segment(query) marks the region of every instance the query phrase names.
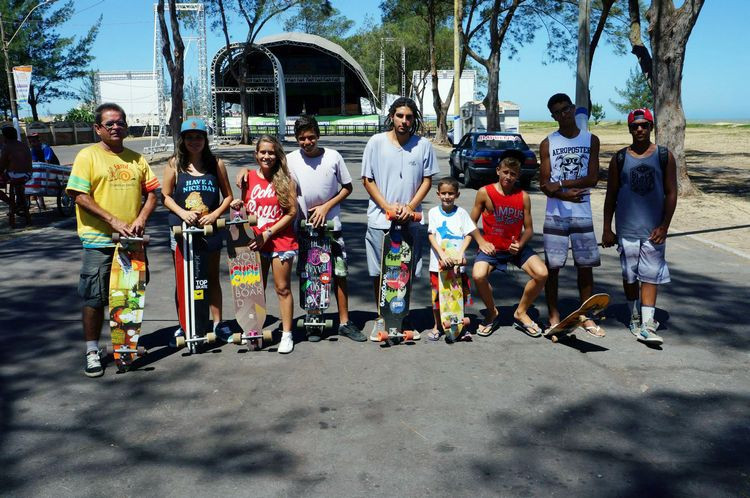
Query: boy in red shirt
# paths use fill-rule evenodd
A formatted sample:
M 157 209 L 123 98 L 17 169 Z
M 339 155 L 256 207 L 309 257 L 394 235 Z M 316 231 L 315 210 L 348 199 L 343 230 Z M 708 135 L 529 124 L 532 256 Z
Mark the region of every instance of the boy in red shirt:
M 470 215 L 473 222 L 477 223 L 481 214 L 483 229 L 483 236 L 475 231 L 479 249 L 473 267 L 473 277 L 478 292 L 486 307 L 485 321 L 479 327 L 477 333 L 482 336 L 490 336 L 499 326 L 499 313 L 495 307 L 492 290 L 488 280 L 490 273 L 496 269 L 505 271 L 509 262 L 524 270 L 530 277 L 514 315 L 514 322 L 517 328 L 532 337 L 540 337 L 541 329 L 527 314 L 528 309 L 544 287 L 548 274 L 545 264 L 527 244 L 533 236 L 533 229 L 529 195 L 516 186 L 524 156 L 522 152 L 517 150 L 508 150 L 503 155 L 497 169 L 499 181 L 481 188 L 478 192 Z

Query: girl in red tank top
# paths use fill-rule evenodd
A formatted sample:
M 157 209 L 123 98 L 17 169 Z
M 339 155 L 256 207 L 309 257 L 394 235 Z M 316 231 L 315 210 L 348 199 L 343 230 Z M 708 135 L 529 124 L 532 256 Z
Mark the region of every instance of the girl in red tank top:
M 259 138 L 256 145 L 255 158 L 259 166 L 259 170 L 249 170 L 242 188 L 242 201 L 234 201 L 232 206 L 238 208 L 244 202 L 248 214 L 257 216 L 257 226 L 252 228 L 256 236 L 249 244 L 250 248 L 261 252 L 263 283 L 267 283 L 268 271 L 271 266 L 280 308 L 282 336 L 278 349 L 279 353 L 289 353 L 293 350 L 292 325 L 294 303 L 291 288 L 291 272 L 298 245 L 292 225 L 297 213 L 296 194 L 296 186 L 289 173 L 283 148 L 276 138 L 265 135 Z

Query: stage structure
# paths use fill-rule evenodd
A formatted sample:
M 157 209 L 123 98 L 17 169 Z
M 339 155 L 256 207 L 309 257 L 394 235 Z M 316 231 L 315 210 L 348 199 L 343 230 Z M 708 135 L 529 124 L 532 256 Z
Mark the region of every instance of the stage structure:
M 130 125 L 141 125 L 145 126 L 154 125 L 158 120 L 158 87 L 159 83 L 152 71 L 118 71 L 116 72 L 97 72 L 95 78 L 96 101 L 100 104 L 104 102 L 117 102 L 125 111 Z
M 238 133 L 241 125 L 240 86 L 229 69 L 230 53 L 233 62 L 242 56 L 247 57 L 248 77 L 245 82 L 248 116 L 273 116 L 276 123 L 277 133 L 281 136 L 285 135 L 287 126 L 286 119 L 287 114 L 294 116 L 303 114 L 320 115 L 362 115 L 361 98 L 369 102 L 371 107 L 375 108 L 376 98 L 367 78 L 359 64 L 340 46 L 322 37 L 301 33 L 282 33 L 257 40 L 255 49 L 244 55 L 245 43 L 236 43 L 222 47 L 215 55 L 211 64 L 212 112 L 217 134 L 229 135 Z
M 186 45 L 184 57 L 186 62 L 190 44 L 195 42 L 198 59 L 197 81 L 198 86 L 200 117 L 208 120 L 210 135 L 213 126 L 209 109 L 209 91 L 207 73 L 206 24 L 205 12 L 203 3 L 177 3 L 175 8 L 179 12 L 194 13 L 195 19 L 189 24 L 194 26 L 193 33 L 188 32 L 184 23 L 181 26 L 181 33 L 183 41 Z M 157 4 L 154 4 L 154 43 L 153 76 L 158 82 L 158 118 L 159 132 L 157 137 L 151 141 L 151 146 L 144 148 L 144 154 L 150 154 L 173 149 L 173 140 L 167 129 L 169 112 L 167 108 L 168 104 L 172 100 L 167 98 L 168 92 L 165 77 L 165 62 L 161 52 L 162 41 L 157 9 Z M 169 14 L 169 5 L 164 5 L 165 17 Z

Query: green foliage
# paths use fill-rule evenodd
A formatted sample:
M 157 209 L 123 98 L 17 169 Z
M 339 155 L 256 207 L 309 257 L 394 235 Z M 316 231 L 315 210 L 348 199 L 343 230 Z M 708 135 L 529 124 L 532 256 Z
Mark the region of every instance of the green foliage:
M 591 110 L 591 116 L 594 120 L 594 124 L 597 125 L 606 117 L 606 115 L 602 105 L 597 103 L 593 103 Z
M 327 2 L 308 2 L 303 4 L 284 21 L 283 26 L 285 31 L 294 31 L 317 35 L 336 42 L 340 41 L 345 35 L 354 25 L 354 21 L 342 15 L 339 10 L 333 7 Z
M 77 107 L 69 110 L 65 116 L 64 121 L 75 122 L 94 123 L 94 114 L 92 110 L 84 107 Z
M 200 98 L 198 85 L 194 78 L 188 78 L 188 80 L 184 87 L 184 93 L 186 109 L 185 117 L 190 116 L 196 116 L 200 114 Z
M 646 76 L 636 67 L 630 70 L 625 89 L 614 88 L 623 101 L 617 102 L 610 100 L 610 102 L 621 114 L 626 114 L 634 109 L 646 107 L 650 109 L 654 109 L 654 104 L 653 95 Z

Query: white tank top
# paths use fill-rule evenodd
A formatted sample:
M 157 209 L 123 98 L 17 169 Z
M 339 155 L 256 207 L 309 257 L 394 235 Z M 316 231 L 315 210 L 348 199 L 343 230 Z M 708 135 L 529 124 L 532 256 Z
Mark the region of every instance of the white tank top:
M 584 177 L 588 174 L 588 167 L 591 149 L 591 133 L 581 130 L 575 138 L 570 139 L 563 136 L 557 131 L 548 136 L 550 161 L 550 181 L 554 183 L 563 180 L 573 180 Z M 553 198 L 547 198 L 546 214 L 555 216 L 592 218 L 590 196 L 584 196 L 584 202 L 576 203 Z

